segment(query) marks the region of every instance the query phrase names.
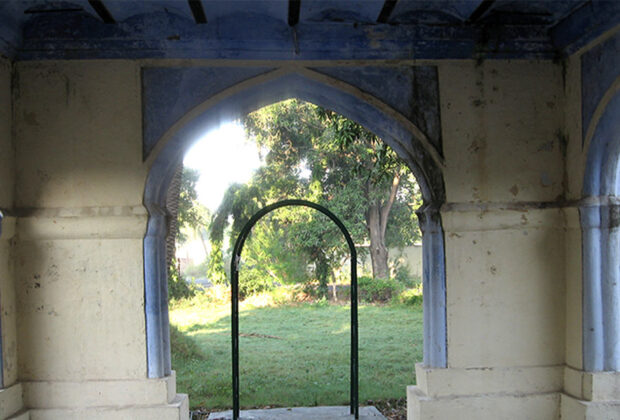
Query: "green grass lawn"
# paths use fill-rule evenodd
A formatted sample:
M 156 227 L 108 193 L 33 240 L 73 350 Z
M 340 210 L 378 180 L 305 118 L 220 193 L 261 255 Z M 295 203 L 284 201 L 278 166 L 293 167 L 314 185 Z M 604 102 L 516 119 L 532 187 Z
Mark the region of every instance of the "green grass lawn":
M 338 405 L 348 404 L 350 380 L 350 308 L 345 306 L 321 304 L 293 304 L 277 306 L 259 307 L 242 306 L 240 313 L 240 401 L 242 407 Z M 229 304 L 194 306 L 187 304 L 176 306 L 170 313 L 171 324 L 179 330 L 173 332 L 172 364 L 177 373 L 177 391 L 189 394 L 191 407 L 231 408 L 231 366 L 230 311 Z M 359 368 L 360 401 L 405 397 L 405 387 L 415 383 L 414 364 L 422 359 L 422 311 L 420 306 L 389 306 L 363 305 L 359 308 Z

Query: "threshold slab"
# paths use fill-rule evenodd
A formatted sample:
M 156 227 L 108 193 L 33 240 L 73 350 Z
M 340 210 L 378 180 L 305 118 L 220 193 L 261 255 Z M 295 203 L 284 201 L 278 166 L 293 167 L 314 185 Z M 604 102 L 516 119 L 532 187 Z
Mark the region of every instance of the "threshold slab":
M 304 407 L 263 409 L 240 410 L 240 420 L 321 420 L 338 419 L 336 420 L 354 419 L 354 416 L 350 414 L 350 406 L 324 406 L 320 407 Z M 386 418 L 373 406 L 360 407 L 360 420 L 386 420 Z M 208 420 L 227 420 L 232 419 L 232 410 L 213 413 L 209 415 Z

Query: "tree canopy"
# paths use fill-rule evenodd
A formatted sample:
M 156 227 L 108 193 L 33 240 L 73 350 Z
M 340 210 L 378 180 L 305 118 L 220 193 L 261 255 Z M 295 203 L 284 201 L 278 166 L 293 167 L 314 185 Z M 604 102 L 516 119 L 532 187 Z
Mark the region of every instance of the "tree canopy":
M 210 277 L 217 281 L 224 281 L 222 246 L 226 229 L 230 229 L 233 242 L 243 226 L 258 209 L 280 200 L 294 198 L 306 199 L 326 206 L 342 220 L 356 243 L 369 245 L 374 277 L 389 278 L 388 248 L 410 245 L 421 237 L 414 211 L 421 203 L 420 191 L 408 168 L 384 142 L 360 125 L 333 112 L 299 100 L 287 100 L 261 109 L 248 115 L 244 121 L 247 136 L 255 141 L 265 163 L 248 183 L 231 185 L 211 223 L 211 239 L 214 251 L 211 256 Z M 340 231 L 327 217 L 311 209 L 295 207 L 280 209 L 270 214 L 254 228 L 243 256 L 247 269 L 241 271 L 242 281 L 244 271 L 262 270 L 262 277 L 281 282 L 302 281 L 311 277 L 317 279 L 323 288 L 348 256 L 348 249 Z

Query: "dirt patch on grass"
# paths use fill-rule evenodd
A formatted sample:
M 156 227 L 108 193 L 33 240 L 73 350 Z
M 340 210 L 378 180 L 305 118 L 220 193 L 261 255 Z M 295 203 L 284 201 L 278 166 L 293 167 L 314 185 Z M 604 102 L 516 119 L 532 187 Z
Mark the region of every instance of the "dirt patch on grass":
M 406 399 L 405 397 L 396 399 L 381 400 L 375 401 L 371 400 L 367 401 L 367 405 L 373 405 L 387 418 L 391 420 L 406 420 L 407 416 L 407 404 Z

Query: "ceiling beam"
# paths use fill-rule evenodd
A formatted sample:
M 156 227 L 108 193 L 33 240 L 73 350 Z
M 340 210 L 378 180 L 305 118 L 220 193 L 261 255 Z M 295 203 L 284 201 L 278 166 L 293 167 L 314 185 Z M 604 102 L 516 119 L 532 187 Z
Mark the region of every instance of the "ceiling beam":
M 295 26 L 299 22 L 300 16 L 300 12 L 301 0 L 289 0 L 288 7 L 288 22 L 289 26 Z
M 195 22 L 198 24 L 207 24 L 207 19 L 201 0 L 188 0 L 188 3 L 194 18 Z
M 102 0 L 88 0 L 89 3 L 102 20 L 104 23 L 111 24 L 116 23 L 114 18 L 108 10 L 104 4 Z
M 378 23 L 387 23 L 396 5 L 398 0 L 386 0 L 378 17 L 377 20 Z
M 476 9 L 472 13 L 467 20 L 468 23 L 475 23 L 484 17 L 492 7 L 496 0 L 483 0 Z

